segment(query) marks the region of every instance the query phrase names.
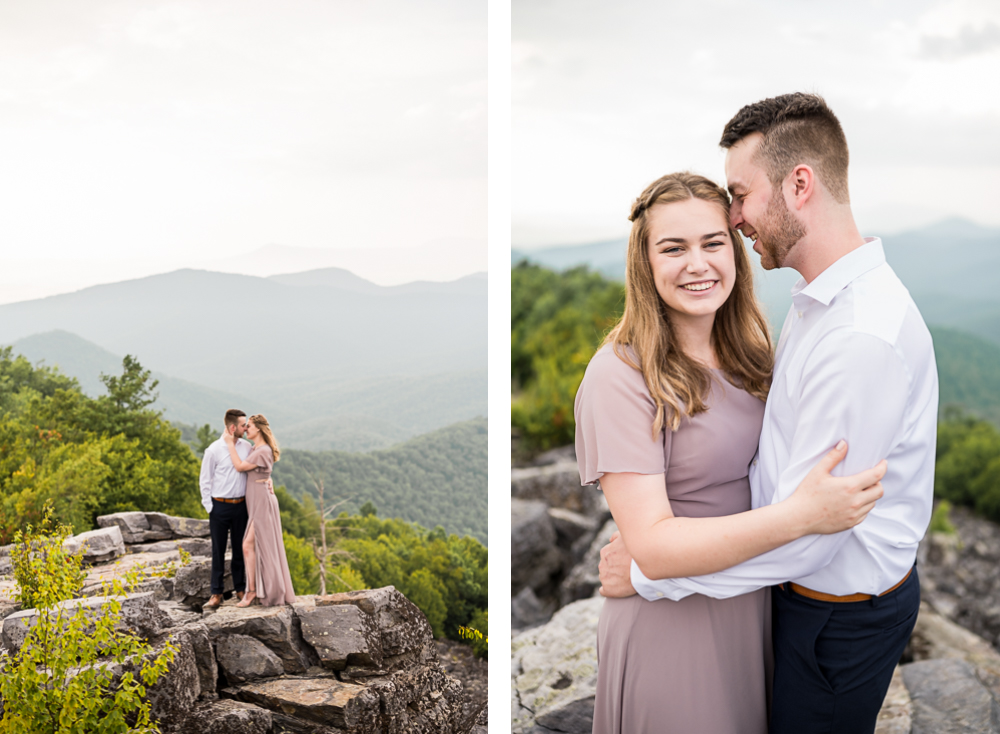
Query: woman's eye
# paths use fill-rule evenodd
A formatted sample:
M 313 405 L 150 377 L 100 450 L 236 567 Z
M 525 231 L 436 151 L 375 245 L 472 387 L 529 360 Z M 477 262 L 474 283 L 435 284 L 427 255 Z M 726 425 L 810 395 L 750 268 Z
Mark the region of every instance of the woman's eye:
M 725 244 L 721 242 L 710 242 L 705 245 L 706 248 L 711 248 L 716 249 L 723 246 Z

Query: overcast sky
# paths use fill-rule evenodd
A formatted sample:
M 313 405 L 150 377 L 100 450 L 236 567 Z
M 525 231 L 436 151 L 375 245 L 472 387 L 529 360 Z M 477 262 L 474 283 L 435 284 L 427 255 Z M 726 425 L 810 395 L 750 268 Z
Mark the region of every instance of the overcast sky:
M 0 4 L 0 263 L 11 266 L 0 278 L 0 287 L 17 285 L 50 262 L 59 278 L 68 259 L 94 265 L 162 261 L 190 264 L 229 258 L 269 245 L 318 249 L 419 247 L 444 240 L 480 249 L 481 271 L 486 264 L 486 0 L 283 0 L 144 1 L 116 0 L 13 0 Z
M 794 90 L 822 93 L 842 122 L 851 152 L 850 180 L 852 205 L 864 234 L 889 234 L 958 215 L 987 226 L 1000 226 L 1000 6 L 992 0 L 949 2 L 930 0 L 842 0 L 838 3 L 726 0 L 677 1 L 673 0 L 514 0 L 512 36 L 512 234 L 515 248 L 578 243 L 626 235 L 629 204 L 655 177 L 686 168 L 724 182 L 724 154 L 717 146 L 724 124 L 745 104 Z

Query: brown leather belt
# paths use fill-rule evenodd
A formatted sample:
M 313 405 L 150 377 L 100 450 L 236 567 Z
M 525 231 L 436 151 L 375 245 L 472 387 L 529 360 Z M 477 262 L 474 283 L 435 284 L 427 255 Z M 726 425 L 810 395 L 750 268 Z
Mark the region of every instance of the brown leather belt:
M 242 497 L 238 498 L 222 498 L 212 497 L 212 500 L 219 502 L 233 504 L 243 503 L 246 499 Z
M 833 602 L 851 602 L 866 601 L 871 599 L 872 595 L 868 594 L 858 593 L 840 596 L 825 593 L 809 589 L 793 582 L 789 582 L 790 589 L 800 595 L 820 601 Z M 890 588 L 877 596 L 885 596 L 898 588 L 909 578 L 912 573 L 912 568 L 900 581 Z M 780 588 L 784 589 L 785 585 L 781 583 Z

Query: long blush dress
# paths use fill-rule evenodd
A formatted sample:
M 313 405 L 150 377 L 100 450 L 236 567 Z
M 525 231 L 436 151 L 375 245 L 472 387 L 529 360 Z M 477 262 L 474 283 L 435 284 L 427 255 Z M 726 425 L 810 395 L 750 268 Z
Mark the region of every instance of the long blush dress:
M 258 466 L 247 475 L 246 496 L 248 515 L 248 527 L 252 524 L 255 534 L 256 566 L 256 593 L 261 605 L 268 606 L 291 604 L 296 600 L 293 589 L 283 542 L 279 506 L 276 496 L 268 491 L 266 483 L 271 474 L 273 463 L 273 453 L 270 447 L 265 444 L 255 447 L 245 460 Z
M 649 602 L 637 596 L 605 600 L 598 631 L 598 674 L 593 733 L 620 734 L 709 732 L 713 734 L 766 734 L 772 663 L 769 588 L 721 601 L 696 594 L 679 601 L 663 600 Z M 665 474 L 665 488 L 675 517 L 706 517 L 728 515 L 752 509 L 747 467 L 756 454 L 765 403 L 728 382 L 721 371 L 715 370 L 705 412 L 682 420 L 678 430 L 652 435 L 655 406 L 640 372 L 626 364 L 606 345 L 591 360 L 576 398 L 576 450 L 583 484 L 594 484 L 605 473 Z

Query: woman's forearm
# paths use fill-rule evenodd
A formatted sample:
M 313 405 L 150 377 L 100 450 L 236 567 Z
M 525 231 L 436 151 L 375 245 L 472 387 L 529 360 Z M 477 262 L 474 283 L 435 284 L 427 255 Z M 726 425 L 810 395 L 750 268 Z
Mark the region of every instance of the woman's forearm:
M 627 549 L 645 575 L 650 579 L 693 576 L 718 572 L 810 533 L 797 503 L 788 501 L 733 515 L 701 518 L 675 517 L 666 495 L 663 475 L 606 474 L 600 482 Z
M 663 518 L 655 522 L 644 532 L 622 535 L 625 544 L 644 575 L 651 579 L 686 577 L 719 572 L 806 535 L 804 526 L 797 519 L 789 503 L 779 503 L 754 510 L 727 516 L 702 518 L 674 517 Z
M 244 472 L 250 471 L 256 467 L 255 464 L 243 461 L 239 456 L 235 448 L 235 445 L 228 445 L 232 463 L 234 467 L 237 471 Z

